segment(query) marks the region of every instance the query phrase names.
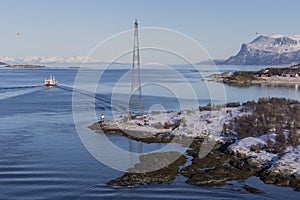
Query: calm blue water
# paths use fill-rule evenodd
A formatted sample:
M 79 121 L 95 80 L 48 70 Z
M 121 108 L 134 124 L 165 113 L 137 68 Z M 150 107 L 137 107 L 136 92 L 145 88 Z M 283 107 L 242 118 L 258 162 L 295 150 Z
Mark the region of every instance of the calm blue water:
M 259 179 L 252 177 L 242 184 L 233 181 L 231 185 L 220 187 L 198 187 L 185 184 L 185 178 L 178 176 L 175 181 L 166 184 L 142 186 L 131 188 L 113 188 L 106 186 L 106 182 L 122 175 L 124 173 L 106 166 L 93 157 L 81 142 L 74 125 L 72 109 L 72 87 L 78 69 L 48 69 L 0 69 L 0 199 L 138 199 L 275 199 L 300 199 L 300 193 L 295 192 L 290 188 L 279 187 L 262 183 Z M 162 87 L 165 83 L 170 87 L 181 87 L 183 79 L 179 79 L 177 74 L 159 70 L 143 70 L 142 82 L 152 82 L 161 84 L 148 84 L 143 89 L 144 106 L 145 110 L 176 110 L 193 107 L 189 95 L 185 96 L 180 93 L 179 97 L 175 95 L 170 88 Z M 129 70 L 120 68 L 106 70 L 96 90 L 96 112 L 104 112 L 108 119 L 112 117 L 111 110 L 116 110 L 118 114 L 126 113 L 126 92 L 122 93 L 128 86 L 128 77 L 124 76 Z M 255 100 L 260 97 L 275 96 L 282 96 L 300 100 L 299 92 L 295 86 L 279 87 L 255 86 L 244 88 L 225 86 L 227 101 L 234 101 Z M 195 91 L 199 104 L 205 104 L 210 101 L 209 92 L 202 77 L 183 67 L 177 66 L 176 71 L 187 79 Z M 143 144 L 129 140 L 120 136 L 108 136 L 113 143 L 123 149 L 135 152 L 141 151 L 146 152 L 161 148 L 163 144 Z M 45 77 L 54 74 L 61 86 L 53 88 L 46 88 L 41 86 Z M 267 193 L 263 195 L 256 195 L 245 192 L 242 188 L 244 183 L 263 190 Z M 86 97 L 90 95 L 91 101 L 84 102 L 84 104 L 93 104 L 91 91 L 76 91 Z M 241 69 L 243 68 L 239 67 L 226 66 L 219 68 L 223 71 Z M 98 134 L 87 130 L 87 134 L 97 141 Z M 222 84 L 209 82 L 214 89 L 223 88 Z M 213 73 L 209 69 L 203 69 L 203 76 Z M 115 160 L 121 159 L 107 154 L 108 159 Z M 85 70 L 94 73 L 94 69 Z M 222 102 L 222 98 L 214 100 Z M 89 85 L 88 81 L 82 84 Z M 111 98 L 113 90 L 115 95 Z M 114 104 L 110 103 L 113 98 Z

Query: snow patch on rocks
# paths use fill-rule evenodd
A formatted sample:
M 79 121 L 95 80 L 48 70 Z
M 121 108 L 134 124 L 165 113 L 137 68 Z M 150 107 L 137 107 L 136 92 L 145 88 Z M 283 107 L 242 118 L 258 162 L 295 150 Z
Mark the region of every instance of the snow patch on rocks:
M 171 135 L 178 136 L 183 136 L 197 138 L 204 138 L 209 135 L 213 132 L 219 132 L 216 134 L 215 140 L 223 140 L 220 136 L 224 123 L 230 123 L 228 122 L 241 113 L 240 108 L 222 108 L 219 110 L 206 111 L 192 110 L 177 112 L 173 112 L 163 113 L 157 112 L 146 114 L 142 116 L 132 120 L 128 120 L 127 117 L 114 119 L 109 122 L 108 123 L 117 125 L 119 129 L 126 131 L 135 131 L 148 132 L 154 135 L 158 133 L 167 132 Z
M 274 134 L 270 134 L 268 135 L 264 135 L 260 137 L 256 138 L 252 137 L 243 138 L 243 139 L 237 141 L 233 144 L 228 147 L 228 151 L 232 154 L 233 154 L 237 157 L 243 159 L 248 159 L 248 163 L 249 162 L 257 166 L 257 167 L 261 167 L 266 164 L 270 162 L 278 159 L 278 155 L 274 153 L 267 152 L 266 149 L 268 139 L 270 139 L 273 143 L 275 140 L 276 135 Z
M 284 154 L 279 160 L 275 162 L 271 168 L 269 170 L 276 173 L 287 173 L 290 175 L 296 176 L 296 175 L 300 174 L 300 146 L 299 144 L 296 148 L 289 151 Z

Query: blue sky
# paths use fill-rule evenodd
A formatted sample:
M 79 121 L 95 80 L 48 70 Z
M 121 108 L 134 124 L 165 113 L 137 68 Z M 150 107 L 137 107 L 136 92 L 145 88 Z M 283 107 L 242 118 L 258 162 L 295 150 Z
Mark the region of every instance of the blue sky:
M 248 1 L 234 0 L 136 0 L 12 0 L 0 0 L 0 19 L 1 23 L 0 42 L 0 56 L 4 55 L 13 57 L 30 56 L 59 56 L 66 57 L 76 55 L 86 55 L 96 45 L 108 37 L 121 31 L 132 29 L 134 20 L 138 19 L 141 27 L 160 27 L 172 29 L 182 32 L 193 38 L 205 48 L 213 58 L 226 58 L 237 53 L 242 42 L 248 42 L 256 37 L 255 32 L 257 31 L 262 34 L 300 34 L 300 28 L 299 24 L 300 14 L 299 10 L 300 2 L 296 0 L 254 0 Z

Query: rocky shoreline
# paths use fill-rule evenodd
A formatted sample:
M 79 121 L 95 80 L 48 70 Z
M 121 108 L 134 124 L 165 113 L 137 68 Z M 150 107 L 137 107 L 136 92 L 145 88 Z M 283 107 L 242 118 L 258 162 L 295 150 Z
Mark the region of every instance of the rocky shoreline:
M 260 84 L 275 84 L 279 85 L 292 84 L 300 84 L 300 64 L 296 65 L 294 65 L 290 67 L 280 68 L 267 68 L 257 71 L 244 71 L 226 72 L 219 74 L 212 74 L 210 77 L 213 81 L 220 82 L 231 85 L 240 86 L 246 86 Z
M 171 142 L 173 138 L 175 137 L 171 135 L 166 131 L 158 132 L 155 134 L 144 131 L 145 132 L 139 131 L 129 130 L 125 130 L 119 127 L 118 126 L 115 121 L 106 121 L 101 123 L 97 122 L 88 127 L 98 133 L 113 134 L 121 135 L 130 139 L 146 143 L 167 143 Z
M 233 120 L 240 120 L 244 117 L 250 117 L 255 114 L 255 110 L 250 111 L 246 108 L 248 104 L 234 108 L 219 108 L 218 110 L 206 111 L 183 111 L 179 113 L 171 113 L 149 114 L 143 119 L 126 122 L 121 119 L 112 120 L 101 123 L 97 122 L 88 127 L 97 132 L 108 134 L 120 134 L 134 140 L 150 143 L 156 143 L 181 142 L 183 136 L 193 139 L 185 155 L 179 156 L 174 152 L 161 153 L 145 155 L 140 158 L 141 162 L 131 169 L 121 177 L 111 181 L 107 184 L 114 186 L 129 186 L 168 182 L 173 180 L 177 175 L 181 175 L 187 178 L 186 184 L 208 186 L 225 185 L 228 181 L 237 180 L 245 180 L 252 176 L 256 176 L 266 183 L 282 186 L 289 186 L 300 192 L 300 157 L 299 132 L 297 132 L 297 142 L 294 146 L 289 146 L 285 143 L 287 147 L 277 152 L 273 149 L 270 149 L 269 142 L 275 146 L 278 139 L 278 134 L 269 132 L 256 137 L 244 136 L 239 138 L 231 135 L 232 131 L 225 130 Z M 212 117 L 220 115 L 224 124 L 222 134 L 217 136 L 214 148 L 205 156 L 199 159 L 199 152 L 204 144 L 203 142 L 208 135 L 211 127 L 218 129 L 217 121 L 221 119 Z M 168 166 L 155 171 L 141 173 L 141 169 L 145 169 L 150 170 L 147 167 L 157 164 L 154 160 L 164 163 L 169 155 L 176 155 L 179 159 Z M 262 193 L 264 192 L 249 186 L 245 186 L 245 190 L 257 193 Z M 300 103 L 292 101 L 288 101 L 284 103 L 285 107 L 288 103 L 294 109 Z M 192 157 L 192 163 L 180 169 L 178 169 L 186 163 L 187 157 Z M 142 125 L 139 123 L 148 121 L 149 117 L 154 120 L 150 124 Z M 196 117 L 197 125 L 184 121 L 185 120 L 190 121 Z M 157 126 L 156 118 L 161 119 L 162 126 Z M 269 99 L 267 103 L 275 104 L 273 99 Z M 193 127 L 193 129 L 186 130 L 182 127 Z M 285 135 L 289 134 L 285 131 Z M 277 101 L 284 101 L 280 99 Z
M 246 86 L 263 84 L 276 85 L 283 85 L 296 84 L 300 84 L 300 78 L 290 77 L 263 77 L 265 78 L 258 77 L 252 76 L 254 77 L 249 77 L 245 78 L 239 77 L 232 78 L 232 73 L 228 72 L 220 74 L 214 74 L 210 76 L 211 80 L 217 82 L 221 82 L 229 85 L 240 86 Z

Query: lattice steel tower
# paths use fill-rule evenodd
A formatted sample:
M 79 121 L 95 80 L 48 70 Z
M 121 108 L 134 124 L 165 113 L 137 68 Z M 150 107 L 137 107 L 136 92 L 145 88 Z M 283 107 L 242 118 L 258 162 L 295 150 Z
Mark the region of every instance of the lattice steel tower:
M 129 111 L 128 115 L 129 119 L 132 119 L 133 115 L 133 111 L 138 110 L 139 110 L 137 114 L 138 115 L 143 115 L 142 98 L 141 84 L 140 73 L 140 59 L 139 48 L 138 29 L 138 24 L 137 20 L 135 20 L 134 27 L 134 37 L 133 52 L 132 71 L 131 91 L 129 105 Z M 138 92 L 138 96 L 133 95 L 137 90 Z

